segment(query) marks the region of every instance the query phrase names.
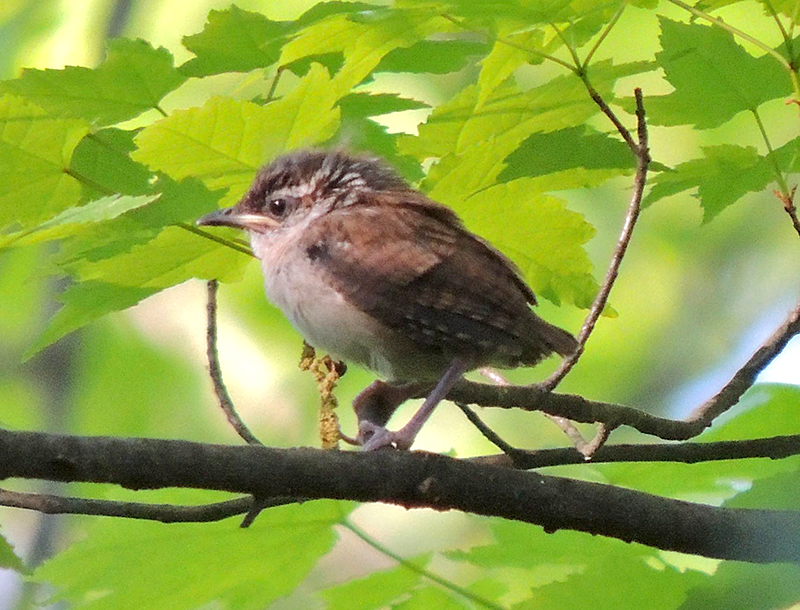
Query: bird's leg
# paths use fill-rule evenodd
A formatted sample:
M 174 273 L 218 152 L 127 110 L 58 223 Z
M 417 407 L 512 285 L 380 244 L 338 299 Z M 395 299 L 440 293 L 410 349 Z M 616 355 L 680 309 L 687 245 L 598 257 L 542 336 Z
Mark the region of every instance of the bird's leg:
M 391 446 L 404 450 L 410 448 L 418 432 L 431 416 L 435 408 L 447 395 L 452 388 L 462 377 L 469 367 L 465 362 L 459 359 L 454 359 L 444 374 L 427 397 L 419 409 L 404 427 L 397 431 L 389 431 L 384 426 L 391 414 L 402 401 L 396 403 L 386 417 L 381 421 L 380 417 L 362 419 L 359 413 L 359 437 L 361 441 L 363 450 L 370 451 L 384 447 Z M 401 388 L 412 386 L 414 390 L 419 390 L 422 384 L 408 384 L 404 386 L 394 386 Z M 404 400 L 412 395 L 416 392 L 406 392 Z M 371 384 L 362 394 L 370 390 L 376 384 Z M 372 415 L 383 415 L 384 411 L 379 411 Z
M 426 393 L 434 385 L 430 383 L 420 383 L 392 384 L 378 380 L 371 384 L 357 395 L 353 402 L 353 408 L 357 416 L 359 424 L 366 424 L 373 429 L 385 426 L 398 407 L 408 399 Z

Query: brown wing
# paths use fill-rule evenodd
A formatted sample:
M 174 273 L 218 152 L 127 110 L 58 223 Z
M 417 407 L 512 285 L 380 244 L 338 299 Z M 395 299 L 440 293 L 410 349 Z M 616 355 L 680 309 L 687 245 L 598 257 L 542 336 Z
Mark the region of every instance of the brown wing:
M 452 211 L 413 192 L 406 192 L 396 202 L 406 205 L 381 205 L 379 214 L 368 201 L 331 211 L 316 228 L 318 232 L 316 259 L 329 277 L 329 281 L 353 303 L 416 343 L 441 350 L 448 355 L 469 357 L 477 363 L 510 366 L 534 363 L 551 352 L 570 353 L 576 342 L 571 335 L 543 321 L 530 310 L 536 299 L 511 261 L 479 238 L 466 230 Z

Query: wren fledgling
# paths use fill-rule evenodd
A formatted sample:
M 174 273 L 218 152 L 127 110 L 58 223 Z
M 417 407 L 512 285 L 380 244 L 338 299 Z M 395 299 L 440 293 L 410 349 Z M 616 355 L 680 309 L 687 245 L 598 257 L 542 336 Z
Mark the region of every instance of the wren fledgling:
M 247 230 L 254 254 L 260 259 L 267 297 L 278 306 L 310 345 L 327 350 L 333 357 L 365 366 L 385 378 L 362 391 L 353 403 L 359 419 L 358 440 L 366 450 L 392 446 L 406 450 L 438 404 L 466 371 L 483 366 L 507 368 L 532 365 L 553 352 L 567 356 L 578 347 L 573 335 L 544 321 L 530 309 L 537 301 L 512 262 L 485 241 L 467 230 L 452 210 L 423 196 L 380 159 L 352 155 L 343 151 L 303 150 L 284 155 L 262 169 L 239 204 L 201 217 L 197 224 L 229 226 Z M 384 427 L 397 406 L 423 387 L 433 388 L 411 421 L 397 432 Z

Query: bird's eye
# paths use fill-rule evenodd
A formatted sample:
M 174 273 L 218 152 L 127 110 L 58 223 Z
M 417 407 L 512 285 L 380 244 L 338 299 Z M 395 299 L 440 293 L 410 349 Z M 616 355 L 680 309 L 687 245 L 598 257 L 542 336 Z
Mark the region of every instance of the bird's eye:
M 282 218 L 288 211 L 290 206 L 288 199 L 279 197 L 280 198 L 274 198 L 269 200 L 266 207 L 269 214 L 277 218 Z

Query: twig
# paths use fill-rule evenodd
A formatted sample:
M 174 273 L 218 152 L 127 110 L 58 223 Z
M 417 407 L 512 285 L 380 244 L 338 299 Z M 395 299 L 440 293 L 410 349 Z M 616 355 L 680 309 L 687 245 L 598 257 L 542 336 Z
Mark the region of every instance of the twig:
M 521 451 L 508 443 L 503 439 L 486 424 L 480 418 L 470 407 L 457 401 L 456 404 L 469 420 L 485 437 L 513 460 L 516 453 Z
M 774 195 L 783 203 L 784 207 L 792 222 L 793 227 L 800 237 L 800 220 L 798 219 L 797 210 L 794 201 L 795 194 L 798 186 L 794 186 L 789 190 L 788 195 L 784 196 L 779 190 L 774 191 Z
M 671 462 L 693 464 L 702 462 L 759 458 L 780 459 L 800 454 L 800 435 L 787 435 L 749 440 L 723 441 L 703 443 L 694 442 L 647 444 L 628 444 L 606 445 L 598 449 L 592 458 L 592 463 L 638 463 Z M 586 463 L 585 456 L 574 448 L 555 448 L 538 450 L 517 450 L 512 459 L 505 454 L 467 458 L 470 461 L 501 466 L 528 469 Z
M 228 421 L 240 437 L 249 444 L 262 445 L 261 441 L 253 434 L 239 416 L 223 382 L 217 347 L 217 298 L 218 284 L 217 280 L 209 280 L 207 285 L 207 356 L 210 376 L 218 402 Z
M 578 451 L 583 455 L 586 460 L 593 460 L 596 453 L 605 443 L 608 439 L 611 433 L 618 426 L 609 425 L 602 423 L 598 426 L 594 439 L 588 443 L 586 443 L 581 447 L 577 447 Z
M 791 339 L 800 332 L 800 303 L 798 303 L 784 322 L 734 375 L 731 379 L 716 395 L 694 410 L 686 420 L 688 422 L 699 422 L 707 426 L 717 417 L 737 404 L 744 392 L 752 386 L 760 372 L 781 352 Z
M 583 82 L 586 89 L 591 98 L 597 105 L 600 109 L 614 125 L 617 130 L 632 152 L 638 159 L 639 155 L 639 145 L 635 142 L 628 129 L 623 125 L 619 119 L 588 80 L 588 76 L 585 73 L 579 76 Z
M 543 413 L 544 416 L 558 426 L 562 431 L 570 440 L 578 451 L 582 451 L 586 447 L 587 443 L 578 429 L 569 419 L 559 416 Z M 499 385 L 510 386 L 510 382 L 497 371 L 489 367 L 484 367 L 478 370 L 480 374 L 490 379 Z M 472 414 L 475 419 L 480 422 L 480 426 L 467 415 L 485 436 L 488 428 L 473 412 Z M 467 408 L 467 405 L 457 404 L 463 410 Z M 507 453 L 501 445 L 497 445 Z M 491 438 L 487 436 L 490 441 L 494 442 Z M 492 430 L 492 434 L 496 434 Z
M 618 275 L 620 265 L 625 254 L 641 209 L 641 204 L 650 158 L 648 144 L 648 135 L 641 89 L 635 88 L 637 127 L 639 144 L 633 144 L 637 165 L 632 196 L 624 224 L 602 286 L 594 301 L 578 336 L 578 347 L 574 353 L 564 359 L 558 369 L 546 380 L 539 385 L 542 390 L 552 391 L 570 371 L 584 352 L 586 344 L 606 304 L 611 290 Z M 605 104 L 599 97 L 602 108 Z M 624 138 L 626 132 L 620 131 Z M 609 108 L 607 112 L 614 116 Z M 630 139 L 630 133 L 626 138 Z

